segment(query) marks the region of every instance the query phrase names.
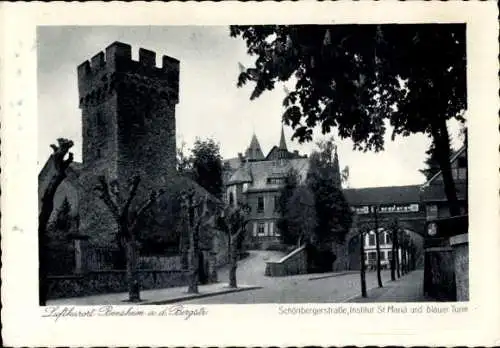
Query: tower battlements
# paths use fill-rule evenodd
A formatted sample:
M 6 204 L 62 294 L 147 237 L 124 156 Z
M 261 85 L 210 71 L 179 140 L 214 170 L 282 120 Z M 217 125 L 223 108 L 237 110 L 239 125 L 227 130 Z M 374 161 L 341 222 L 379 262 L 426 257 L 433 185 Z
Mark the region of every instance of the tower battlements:
M 151 90 L 151 92 L 162 94 L 176 103 L 178 102 L 179 74 L 179 60 L 168 56 L 162 56 L 162 67 L 156 67 L 156 53 L 152 51 L 142 48 L 139 49 L 139 57 L 138 61 L 132 60 L 132 47 L 127 44 L 119 42 L 114 42 L 103 51 L 99 52 L 90 59 L 82 63 L 77 67 L 78 79 L 78 86 L 80 97 L 80 105 L 95 101 L 105 94 L 114 90 L 116 86 L 120 84 L 140 90 Z

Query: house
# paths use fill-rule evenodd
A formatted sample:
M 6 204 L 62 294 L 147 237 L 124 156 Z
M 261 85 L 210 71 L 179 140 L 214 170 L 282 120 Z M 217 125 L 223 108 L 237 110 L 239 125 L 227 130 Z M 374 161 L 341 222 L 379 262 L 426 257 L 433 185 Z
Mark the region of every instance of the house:
M 445 218 L 450 216 L 448 201 L 445 193 L 442 172 L 439 171 L 421 186 L 421 193 L 422 201 L 425 206 L 427 219 L 430 220 L 440 218 Z M 453 179 L 455 184 L 457 196 L 462 216 L 463 215 L 468 213 L 468 178 L 467 155 L 467 147 L 464 145 L 453 154 L 450 160 Z
M 277 211 L 279 192 L 285 181 L 286 176 L 293 169 L 298 174 L 300 182 L 305 182 L 309 168 L 309 158 L 305 155 L 300 155 L 297 151 L 289 152 L 282 127 L 279 144 L 274 146 L 265 157 L 256 135 L 254 133 L 244 155 L 240 153 L 238 158 L 224 160 L 225 176 L 225 193 L 224 198 L 227 204 L 236 206 L 240 202 L 246 202 L 250 208 L 250 220 L 247 226 L 248 230 L 248 242 L 255 247 L 265 247 L 271 244 L 280 243 L 280 232 L 277 226 L 279 215 Z

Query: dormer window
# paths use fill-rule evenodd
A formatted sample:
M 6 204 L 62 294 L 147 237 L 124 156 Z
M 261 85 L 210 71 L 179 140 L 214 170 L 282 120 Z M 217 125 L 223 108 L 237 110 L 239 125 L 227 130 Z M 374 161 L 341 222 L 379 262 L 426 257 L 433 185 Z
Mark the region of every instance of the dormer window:
M 284 178 L 267 178 L 267 184 L 274 185 L 280 185 L 284 184 Z

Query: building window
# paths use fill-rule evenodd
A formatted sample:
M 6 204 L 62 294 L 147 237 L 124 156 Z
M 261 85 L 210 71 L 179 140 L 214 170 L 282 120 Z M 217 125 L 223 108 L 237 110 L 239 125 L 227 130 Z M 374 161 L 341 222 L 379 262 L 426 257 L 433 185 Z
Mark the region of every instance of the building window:
M 386 255 L 384 251 L 381 251 L 380 254 L 381 261 L 385 261 L 386 259 Z
M 457 160 L 458 169 L 459 168 L 466 168 L 467 166 L 467 162 L 466 157 L 459 157 Z
M 392 260 L 392 251 L 388 251 L 387 254 L 388 255 L 387 258 L 389 261 Z
M 278 205 L 279 201 L 278 196 L 274 196 L 273 198 L 274 206 L 274 210 L 276 213 L 279 209 L 279 203 Z
M 273 222 L 269 222 L 269 236 L 273 236 L 274 234 L 274 224 Z
M 434 219 L 438 217 L 438 209 L 437 205 L 428 205 L 426 208 L 427 212 L 426 210 L 427 220 L 429 220 Z
M 248 183 L 243 183 L 242 192 L 246 192 L 248 189 Z
M 267 178 L 267 184 L 276 185 L 280 185 L 284 184 L 284 179 L 282 178 Z
M 258 236 L 265 236 L 265 224 L 263 223 L 258 223 L 257 232 Z
M 257 212 L 261 213 L 262 212 L 264 211 L 264 197 L 260 196 L 258 197 L 257 208 Z
M 376 259 L 376 252 L 369 252 L 368 251 L 367 256 L 368 261 L 375 261 Z
M 392 240 L 391 233 L 389 232 L 384 232 L 385 238 L 385 244 L 392 244 Z
M 229 205 L 233 205 L 234 203 L 234 197 L 233 192 L 230 192 L 229 195 Z
M 370 246 L 374 246 L 375 244 L 375 235 L 374 233 L 370 233 L 369 236 L 368 245 Z

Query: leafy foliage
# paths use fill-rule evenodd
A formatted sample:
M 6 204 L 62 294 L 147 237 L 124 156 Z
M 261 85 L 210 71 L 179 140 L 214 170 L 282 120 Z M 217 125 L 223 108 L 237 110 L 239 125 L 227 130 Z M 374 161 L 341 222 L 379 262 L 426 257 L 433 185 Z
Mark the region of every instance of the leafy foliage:
M 285 216 L 287 223 L 287 230 L 284 236 L 284 242 L 288 244 L 294 244 L 301 245 L 304 243 L 310 243 L 314 241 L 314 235 L 317 222 L 314 200 L 314 196 L 307 186 L 301 185 L 296 187 L 288 202 Z
M 284 243 L 287 244 L 295 244 L 297 240 L 295 235 L 290 235 L 289 228 L 290 223 L 288 216 L 288 212 L 289 202 L 299 184 L 298 172 L 292 169 L 287 173 L 284 184 L 281 188 L 278 194 L 277 209 L 280 215 L 280 216 L 277 222 L 277 226 L 279 230 Z
M 462 110 L 466 107 L 465 58 L 465 25 L 401 25 L 338 25 L 230 26 L 231 37 L 241 37 L 246 43 L 250 55 L 256 56 L 255 66 L 241 72 L 238 79 L 238 87 L 253 80 L 255 87 L 250 99 L 258 97 L 266 90 L 272 90 L 277 82 L 288 82 L 292 77 L 296 80 L 295 87 L 283 100 L 286 110 L 283 116 L 286 123 L 291 125 L 300 141 L 312 140 L 310 129 L 319 123 L 324 134 L 330 132 L 332 127 L 337 127 L 342 138 L 350 137 L 357 148 L 383 150 L 383 137 L 385 130 L 383 118 L 389 118 L 396 134 L 408 135 L 415 132 L 429 132 L 430 125 L 436 117 L 448 118 L 455 117 L 460 118 Z
M 256 56 L 255 67 L 243 69 L 238 78 L 238 87 L 253 81 L 255 86 L 250 98 L 255 99 L 267 90 L 272 90 L 278 82 L 295 82 L 295 86 L 283 100 L 284 110 L 283 121 L 294 129 L 294 136 L 301 142 L 312 140 L 312 129 L 319 125 L 324 135 L 336 127 L 340 138 L 351 138 L 356 150 L 383 150 L 387 122 L 393 127 L 392 138 L 397 135 L 408 136 L 414 133 L 424 133 L 432 137 L 436 147 L 436 153 L 443 175 L 451 216 L 459 213 L 457 198 L 449 162 L 448 132 L 446 121 L 452 118 L 463 121 L 463 112 L 466 107 L 466 75 L 465 24 L 388 24 L 384 25 L 300 25 L 230 26 L 231 37 L 241 37 L 246 43 L 250 55 Z
M 50 221 L 47 227 L 47 231 L 49 239 L 49 244 L 52 246 L 64 244 L 68 243 L 67 237 L 71 229 L 72 225 L 71 209 L 71 205 L 66 196 L 61 205 L 57 210 L 54 219 Z
M 348 232 L 352 222 L 352 213 L 338 182 L 338 177 L 339 173 L 334 169 L 328 155 L 323 152 L 313 152 L 310 157 L 310 168 L 308 173 L 307 184 L 309 188 L 314 195 L 315 207 L 317 218 L 317 225 L 315 231 L 315 235 L 319 243 L 330 241 L 344 242 L 345 236 Z M 330 146 L 326 146 L 327 152 Z
M 426 177 L 426 181 L 432 178 L 435 174 L 439 172 L 440 169 L 438 160 L 436 155 L 435 146 L 432 142 L 429 148 L 426 152 L 427 157 L 426 158 L 424 162 L 425 166 L 425 168 L 418 170 Z
M 220 146 L 212 139 L 196 139 L 190 156 L 186 156 L 184 153 L 184 148 L 182 147 L 178 150 L 177 161 L 178 170 L 180 174 L 191 178 L 213 195 L 219 198 L 222 198 L 223 188 L 223 172 L 222 157 L 220 153 Z

